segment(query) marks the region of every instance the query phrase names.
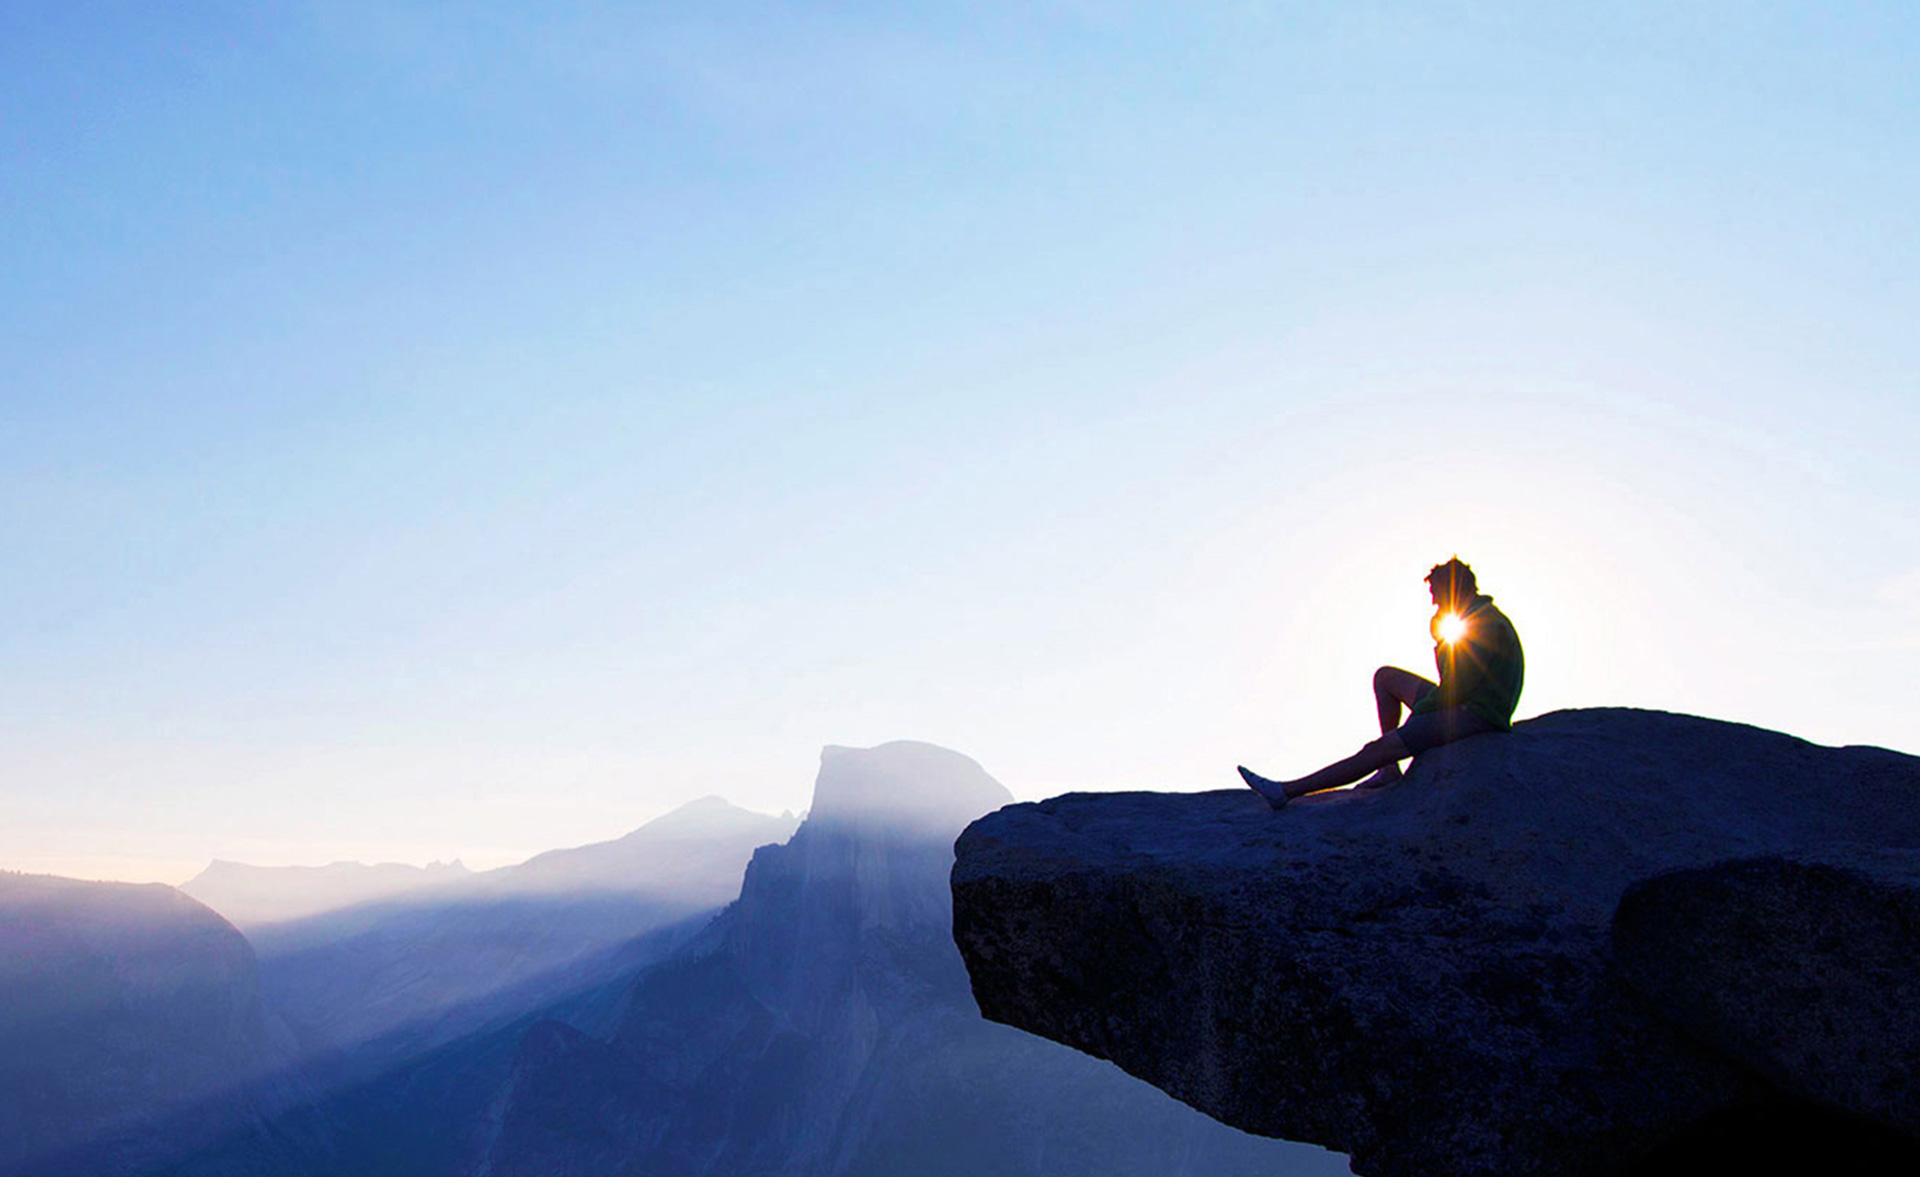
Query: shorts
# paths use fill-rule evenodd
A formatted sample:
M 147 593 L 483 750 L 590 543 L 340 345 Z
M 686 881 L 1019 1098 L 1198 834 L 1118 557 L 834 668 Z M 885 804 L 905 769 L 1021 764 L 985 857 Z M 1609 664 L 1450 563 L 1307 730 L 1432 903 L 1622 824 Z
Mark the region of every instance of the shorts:
M 1405 746 L 1415 755 L 1469 736 L 1502 729 L 1468 706 L 1457 706 L 1413 716 L 1395 730 Z

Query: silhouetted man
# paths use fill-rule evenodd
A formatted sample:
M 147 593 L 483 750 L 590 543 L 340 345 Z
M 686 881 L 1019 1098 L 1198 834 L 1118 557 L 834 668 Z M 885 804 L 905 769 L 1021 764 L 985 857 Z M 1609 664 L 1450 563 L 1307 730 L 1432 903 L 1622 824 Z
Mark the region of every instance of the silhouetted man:
M 1394 784 L 1401 776 L 1399 761 L 1466 736 L 1508 729 L 1524 682 L 1524 656 L 1518 635 L 1509 619 L 1477 587 L 1472 569 L 1456 556 L 1432 569 L 1426 578 L 1436 610 L 1431 623 L 1439 683 L 1396 667 L 1380 667 L 1373 679 L 1382 736 L 1351 756 L 1298 780 L 1275 782 L 1239 766 L 1241 777 L 1277 810 L 1295 797 L 1364 780 L 1363 789 Z M 1408 719 L 1401 723 L 1401 706 L 1409 707 Z

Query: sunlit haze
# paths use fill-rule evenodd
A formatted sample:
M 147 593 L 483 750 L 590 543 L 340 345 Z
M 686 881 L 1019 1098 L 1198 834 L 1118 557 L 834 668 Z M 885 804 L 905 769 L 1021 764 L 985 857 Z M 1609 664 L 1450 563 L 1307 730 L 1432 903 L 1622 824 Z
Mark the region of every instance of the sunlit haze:
M 923 739 L 970 755 L 1023 800 L 1069 790 L 1238 788 L 1234 764 L 1305 773 L 1377 733 L 1369 677 L 1384 662 L 1433 673 L 1427 569 L 1457 552 L 1518 628 L 1528 657 L 1520 717 L 1594 704 L 1665 708 L 1920 753 L 1910 685 L 1920 679 L 1920 10 L 1909 5 L 933 4 L 906 6 L 285 3 L 101 4 L 27 1 L 0 12 L 0 537 L 0 868 L 179 883 L 214 858 L 262 864 L 461 859 L 476 870 L 615 836 L 706 793 L 764 812 L 804 809 L 822 746 Z

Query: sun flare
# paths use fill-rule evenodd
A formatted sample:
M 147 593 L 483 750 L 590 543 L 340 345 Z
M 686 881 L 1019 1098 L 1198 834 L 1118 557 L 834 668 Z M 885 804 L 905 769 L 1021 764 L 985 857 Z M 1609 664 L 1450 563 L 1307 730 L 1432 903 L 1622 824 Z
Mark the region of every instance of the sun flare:
M 1438 635 L 1443 642 L 1450 644 L 1454 643 L 1464 636 L 1467 630 L 1467 624 L 1463 618 L 1451 613 L 1441 616 L 1437 628 Z

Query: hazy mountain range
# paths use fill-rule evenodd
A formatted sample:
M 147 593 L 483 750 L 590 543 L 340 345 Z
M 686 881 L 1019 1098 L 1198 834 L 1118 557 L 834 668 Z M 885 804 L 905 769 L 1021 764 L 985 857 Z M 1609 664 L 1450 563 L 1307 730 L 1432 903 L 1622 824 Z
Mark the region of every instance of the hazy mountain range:
M 277 926 L 355 908 L 529 894 L 633 894 L 700 907 L 723 905 L 737 895 L 738 873 L 745 862 L 736 849 L 784 839 L 799 823 L 792 815 L 773 817 L 734 807 L 720 797 L 710 796 L 688 803 L 618 839 L 573 848 L 547 851 L 519 864 L 482 872 L 469 871 L 459 860 L 420 867 L 393 863 L 336 862 L 325 866 L 262 867 L 217 860 L 180 887 L 256 939 Z
M 474 876 L 459 860 L 420 867 L 394 863 L 372 865 L 343 861 L 321 866 L 260 867 L 217 859 L 179 888 L 221 914 L 238 928 L 247 931 L 468 881 Z
M 290 920 L 245 926 L 259 958 L 261 986 L 269 1005 L 288 1023 L 307 1058 L 325 1058 L 347 1075 L 362 1074 L 475 1029 L 497 1016 L 511 1015 L 562 995 L 619 959 L 618 946 L 718 908 L 737 896 L 745 864 L 755 847 L 790 836 L 799 820 L 753 813 L 711 796 L 684 806 L 616 840 L 541 854 L 519 865 L 477 873 L 454 867 L 428 868 L 410 877 L 383 867 L 362 868 L 354 888 L 333 885 L 356 874 L 320 867 L 327 894 L 370 893 L 375 884 L 404 885 L 379 898 Z M 224 902 L 244 911 L 314 907 L 316 896 L 299 892 L 298 885 L 315 877 L 299 868 L 216 868 L 183 887 L 217 909 Z
M 950 932 L 952 840 L 968 820 L 1012 800 L 1009 794 L 968 758 L 925 744 L 896 743 L 869 750 L 829 748 L 823 758 L 810 818 L 789 842 L 756 852 L 739 900 L 697 939 L 639 976 L 614 1033 L 596 1037 L 556 1020 L 534 1023 L 519 1044 L 507 1082 L 488 1110 L 460 1173 L 507 1177 L 562 1173 L 731 1175 L 1210 1174 L 1345 1173 L 1343 1158 L 1226 1129 L 1104 1063 L 979 1018 Z
M 158 1145 L 137 1155 L 77 1154 L 20 1172 L 221 1176 L 612 1174 L 1263 1174 L 1345 1172 L 1340 1157 L 1231 1131 L 1094 1059 L 978 1018 L 951 934 L 947 876 L 958 829 L 1011 797 L 971 760 L 928 744 L 898 743 L 867 750 L 827 748 L 808 820 L 763 818 L 707 798 L 617 841 L 546 855 L 501 872 L 383 872 L 381 895 L 361 883 L 354 905 L 250 927 L 259 944 L 258 988 L 233 999 L 266 1044 L 227 1065 L 260 1078 L 243 1100 L 200 1086 L 201 1101 L 168 1104 L 147 1121 Z M 282 875 L 226 866 L 195 879 L 195 888 L 254 913 L 315 901 Z M 159 887 L 223 932 L 230 952 L 247 944 L 189 897 Z M 172 1040 L 156 1027 L 144 1032 L 162 1054 Z M 732 904 L 715 916 L 714 888 Z M 730 882 L 714 883 L 733 853 Z
M 126 1173 L 236 1130 L 251 1131 L 283 1111 L 383 1068 L 650 959 L 737 894 L 745 865 L 755 846 L 790 835 L 798 819 L 755 814 L 706 797 L 610 842 L 542 854 L 518 866 L 477 873 L 456 865 L 422 869 L 392 865 L 264 868 L 217 862 L 181 889 L 0 874 L 0 1175 L 37 1161 L 52 1173 Z

